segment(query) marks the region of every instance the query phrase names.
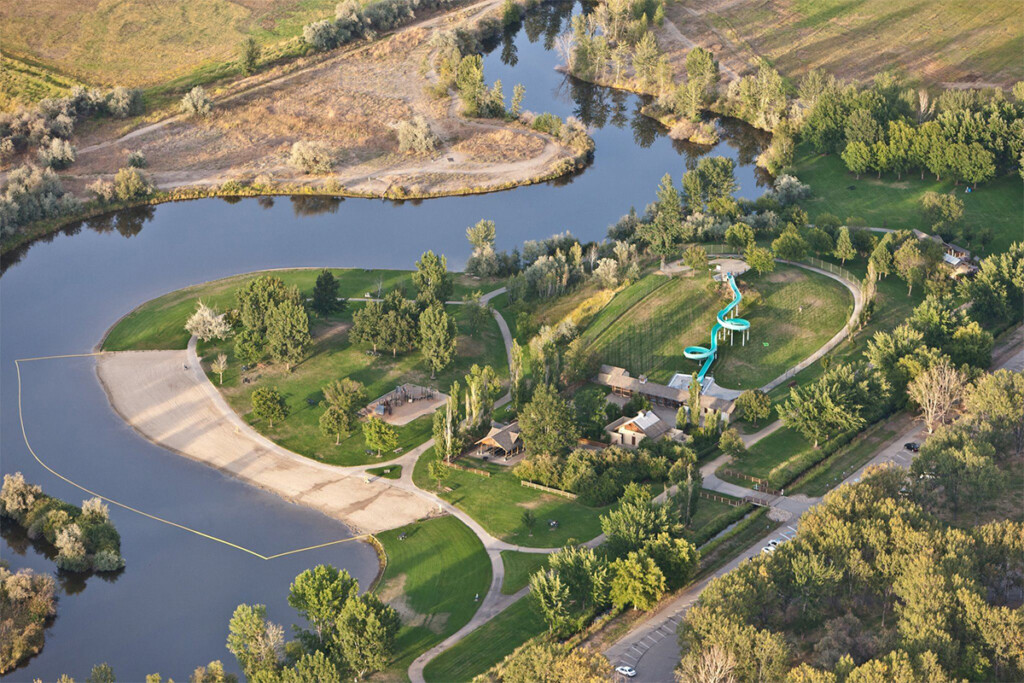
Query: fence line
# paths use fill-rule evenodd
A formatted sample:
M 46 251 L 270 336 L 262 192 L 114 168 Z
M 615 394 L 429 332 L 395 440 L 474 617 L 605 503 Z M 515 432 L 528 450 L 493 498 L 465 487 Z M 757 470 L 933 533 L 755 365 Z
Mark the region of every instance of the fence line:
M 719 495 L 703 490 L 699 491 L 699 497 L 717 502 L 721 502 L 734 507 L 739 507 L 745 505 L 744 501 Z
M 766 493 L 770 495 L 784 495 L 782 491 L 768 487 L 768 481 L 746 474 L 730 468 L 723 468 L 722 472 L 730 476 L 755 483 L 758 487 L 754 489 L 760 493 Z
M 577 494 L 576 494 L 559 489 L 549 487 L 525 480 L 521 480 L 521 485 L 527 487 L 539 490 L 556 495 L 562 496 L 574 500 L 577 498 Z
M 837 275 L 847 280 L 854 282 L 858 282 L 862 279 L 844 268 L 813 256 L 807 256 L 801 259 L 796 259 L 796 261 L 804 263 Z M 710 243 L 702 245 L 709 256 L 715 255 L 732 254 L 739 255 L 739 250 L 727 244 Z
M 458 464 L 458 463 L 441 460 L 449 467 L 463 471 L 469 472 L 481 476 L 489 478 L 491 477 L 491 473 L 487 471 L 471 467 Z

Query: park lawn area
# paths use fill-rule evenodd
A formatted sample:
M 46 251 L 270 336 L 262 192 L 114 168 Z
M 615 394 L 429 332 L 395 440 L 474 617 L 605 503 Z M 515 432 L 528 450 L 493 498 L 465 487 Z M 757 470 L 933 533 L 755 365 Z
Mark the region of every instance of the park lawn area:
M 490 478 L 450 467 L 450 473 L 438 495 L 467 513 L 491 534 L 507 542 L 527 547 L 555 548 L 561 547 L 570 541 L 585 542 L 601 534 L 599 517 L 613 507 L 589 508 L 570 499 L 523 486 L 510 472 L 511 468 L 464 457 L 462 464 L 490 472 Z M 431 447 L 419 457 L 413 472 L 413 483 L 426 490 L 436 491 L 436 482 L 429 477 L 428 464 L 436 455 Z M 532 535 L 522 526 L 521 515 L 527 509 L 532 510 L 537 520 Z M 556 529 L 549 528 L 549 520 L 555 520 L 559 523 Z
M 799 493 L 817 497 L 825 494 L 870 460 L 881 447 L 890 442 L 909 425 L 910 419 L 905 412 L 888 421 L 880 423 L 859 436 L 850 444 L 815 467 L 792 488 L 791 493 Z
M 879 180 L 870 173 L 858 180 L 847 171 L 839 155 L 819 155 L 806 145 L 800 145 L 794 162 L 795 174 L 812 188 L 812 197 L 801 202 L 813 221 L 821 213 L 832 213 L 846 223 L 898 229 L 917 229 L 931 233 L 931 225 L 926 221 L 921 206 L 921 198 L 926 191 L 945 193 L 953 191 L 964 204 L 963 225 L 968 229 L 991 228 L 993 240 L 981 251 L 969 243 L 961 245 L 985 255 L 1005 251 L 1011 243 L 1021 239 L 1021 217 L 1024 212 L 1024 198 L 1020 176 L 1015 173 L 980 185 L 969 193 L 965 193 L 965 185 L 955 186 L 952 180 L 937 181 L 927 173 L 925 181 L 913 173 L 898 181 L 888 175 Z
M 754 444 L 746 454 L 722 467 L 736 470 L 747 475 L 767 480 L 773 471 L 783 466 L 789 461 L 813 450 L 813 445 L 797 432 L 787 427 L 782 427 Z M 723 479 L 751 489 L 751 482 L 723 474 L 721 469 L 715 474 Z
M 699 364 L 684 357 L 683 351 L 687 345 L 708 345 L 717 311 L 731 300 L 731 295 L 704 279 L 648 275 L 618 294 L 595 318 L 582 335 L 601 362 L 626 368 L 634 376 L 647 373 L 654 381 L 667 382 L 674 373 L 695 369 Z M 780 266 L 773 273 L 761 276 L 750 271 L 741 278 L 741 286 L 749 293 L 753 289 L 761 293 L 761 301 L 749 309 L 741 306 L 740 315 L 751 321 L 751 337 L 746 346 L 720 345 L 720 353 L 711 373 L 720 385 L 739 388 L 759 386 L 773 379 L 821 346 L 843 327 L 852 309 L 852 298 L 843 285 L 829 278 L 794 267 Z
M 387 555 L 387 565 L 375 592 L 398 611 L 402 619 L 402 625 L 395 642 L 395 654 L 390 669 L 404 677 L 409 664 L 419 655 L 456 631 L 470 620 L 480 605 L 474 596 L 484 597 L 491 583 L 491 564 L 481 540 L 466 526 L 454 517 L 447 516 L 418 522 L 375 535 Z M 405 540 L 398 540 L 402 533 L 406 534 Z
M 231 339 L 199 345 L 198 351 L 210 379 L 222 392 L 231 407 L 260 432 L 285 448 L 321 461 L 339 465 L 357 465 L 373 462 L 378 456 L 368 450 L 360 428 L 336 445 L 333 437 L 323 435 L 319 428 L 323 387 L 333 380 L 347 377 L 363 383 L 368 402 L 406 382 L 432 387 L 443 393 L 455 379 L 461 380 L 473 364 L 489 364 L 503 378 L 507 377 L 507 361 L 497 323 L 491 318 L 475 337 L 460 334 L 455 361 L 434 379 L 421 353 L 416 350 L 393 357 L 387 352 L 374 357 L 366 352 L 368 347 L 348 343 L 348 326 L 354 309 L 365 304 L 353 301 L 345 310 L 325 320 L 317 320 L 313 329 L 315 345 L 309 356 L 289 372 L 280 364 L 261 365 L 241 377 L 240 364 L 234 359 L 234 344 Z M 251 394 L 262 386 L 276 387 L 282 394 L 290 410 L 289 417 L 271 426 L 255 418 L 251 411 Z M 423 443 L 431 437 L 432 417 L 424 415 L 405 425 L 395 427 L 399 440 L 398 451 L 380 454 L 381 459 L 390 459 Z M 219 352 L 228 355 L 228 369 L 220 386 L 218 376 L 208 368 Z M 461 328 L 466 328 L 462 306 L 448 306 Z
M 486 671 L 527 641 L 544 633 L 548 627 L 535 607 L 531 596 L 525 596 L 513 604 L 427 664 L 424 670 L 424 680 L 433 683 L 467 683 Z
M 720 386 L 741 389 L 753 388 L 766 384 L 816 351 L 844 327 L 853 309 L 853 297 L 843 284 L 822 275 L 793 267 L 777 267 L 774 272 L 760 276 L 751 270 L 741 277 L 741 289 L 748 287 L 758 291 L 763 299 L 753 307 L 744 309 L 742 301 L 738 315 L 750 321 L 751 331 L 745 346 L 728 344 L 728 340 L 719 343 L 719 355 L 710 372 Z
M 827 355 L 833 363 L 847 363 L 861 360 L 867 347 L 867 343 L 877 331 L 890 331 L 904 322 L 911 314 L 914 308 L 924 300 L 925 296 L 924 288 L 918 287 L 908 296 L 906 284 L 895 275 L 891 274 L 877 282 L 874 312 L 866 325 L 852 336 L 847 338 Z M 820 359 L 787 381 L 768 393 L 775 403 L 788 398 L 791 385 L 800 386 L 817 379 L 823 372 Z M 854 261 L 847 261 L 845 268 L 859 278 L 866 278 L 866 260 L 859 258 Z M 827 258 L 825 260 L 839 265 L 835 259 Z
M 528 585 L 530 576 L 539 570 L 547 567 L 549 555 L 541 553 L 530 553 L 506 550 L 501 552 L 501 556 L 504 567 L 505 574 L 501 588 L 502 594 L 511 595 Z
M 235 293 L 243 283 L 262 275 L 272 275 L 281 279 L 286 285 L 297 286 L 304 297 L 311 297 L 314 284 L 322 268 L 304 268 L 254 272 L 190 286 L 158 297 L 141 305 L 119 320 L 108 332 L 102 343 L 102 351 L 172 349 L 186 349 L 189 336 L 183 327 L 194 310 L 199 299 L 223 312 L 236 306 Z M 396 270 L 331 269 L 339 284 L 339 296 L 346 298 L 372 296 L 402 287 L 411 296 L 415 291 L 411 279 L 412 271 Z M 479 289 L 486 291 L 493 289 L 492 283 L 460 274 L 454 274 L 454 297 L 460 298 Z
M 384 466 L 365 470 L 368 474 L 394 480 L 400 479 L 401 475 L 402 467 L 401 465 L 392 465 L 390 466 Z

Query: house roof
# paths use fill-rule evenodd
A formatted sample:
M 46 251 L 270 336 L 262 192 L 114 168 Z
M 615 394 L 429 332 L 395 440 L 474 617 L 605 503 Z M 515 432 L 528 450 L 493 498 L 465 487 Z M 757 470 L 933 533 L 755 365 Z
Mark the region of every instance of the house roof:
M 610 387 L 650 396 L 671 400 L 682 405 L 687 403 L 689 399 L 689 389 L 677 388 L 631 377 L 628 371 L 621 367 L 602 365 L 596 379 L 597 383 Z M 719 410 L 728 415 L 732 413 L 734 406 L 734 401 L 711 396 L 702 392 L 700 398 L 701 407 L 710 410 Z
M 492 425 L 487 435 L 476 442 L 478 444 L 482 444 L 500 448 L 505 451 L 509 451 L 513 449 L 520 438 L 521 433 L 518 426 L 518 421 L 514 421 L 508 425 L 502 425 L 498 424 Z
M 652 411 L 641 411 L 637 416 L 620 418 L 605 427 L 606 431 L 617 431 L 624 430 L 642 433 L 648 438 L 657 439 L 668 431 L 672 427 L 661 419 Z

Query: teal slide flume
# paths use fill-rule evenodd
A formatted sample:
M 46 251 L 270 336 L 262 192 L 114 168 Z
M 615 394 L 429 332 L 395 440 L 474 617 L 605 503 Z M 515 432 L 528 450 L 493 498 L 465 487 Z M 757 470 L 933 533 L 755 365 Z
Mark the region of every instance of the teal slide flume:
M 699 346 L 689 346 L 684 349 L 684 356 L 689 359 L 705 361 L 697 375 L 698 382 L 702 382 L 715 359 L 717 354 L 719 333 L 724 329 L 743 332 L 749 329 L 750 325 L 749 321 L 741 318 L 730 318 L 726 317 L 742 302 L 742 296 L 731 273 L 727 273 L 726 277 L 734 296 L 731 302 L 717 313 L 717 321 L 711 332 L 711 343 L 710 348 Z

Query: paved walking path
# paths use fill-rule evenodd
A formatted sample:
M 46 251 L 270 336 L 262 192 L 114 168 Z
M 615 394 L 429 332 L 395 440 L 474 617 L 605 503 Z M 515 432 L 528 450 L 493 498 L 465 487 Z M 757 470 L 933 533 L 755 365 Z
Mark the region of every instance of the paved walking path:
M 635 683 L 661 683 L 674 680 L 674 669 L 680 659 L 681 654 L 676 635 L 676 627 L 711 579 L 724 575 L 746 560 L 757 555 L 771 538 L 790 537 L 796 533 L 800 516 L 820 500 L 797 496 L 789 498 L 785 506 L 794 512 L 794 519 L 778 530 L 758 540 L 732 561 L 705 579 L 685 589 L 647 616 L 620 639 L 604 650 L 613 665 L 628 664 L 638 670 Z M 877 451 L 874 457 L 836 486 L 859 482 L 868 467 L 890 464 L 908 469 L 915 454 L 904 449 L 903 444 L 910 442 L 923 442 L 927 436 L 925 428 L 918 423 L 901 433 Z M 1017 372 L 1024 372 L 1024 327 L 1018 327 L 994 354 L 992 369 L 1007 369 Z

